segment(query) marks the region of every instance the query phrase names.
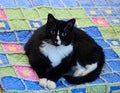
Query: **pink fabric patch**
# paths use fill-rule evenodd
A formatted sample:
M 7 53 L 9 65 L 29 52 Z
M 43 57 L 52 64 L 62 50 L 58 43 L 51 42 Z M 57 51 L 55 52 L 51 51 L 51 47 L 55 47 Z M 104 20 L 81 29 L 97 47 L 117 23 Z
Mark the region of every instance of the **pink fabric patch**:
M 106 18 L 98 17 L 93 17 L 92 19 L 94 23 L 98 25 L 99 26 L 109 26 L 111 24 L 106 20 L 104 19 Z
M 3 43 L 3 45 L 5 52 L 11 53 L 16 52 L 24 52 L 24 50 L 21 45 L 20 45 L 17 43 Z
M 37 75 L 33 69 L 31 67 L 27 66 L 14 66 L 15 69 L 17 74 L 22 78 L 29 80 L 37 80 L 35 81 L 39 80 L 38 76 Z
M 0 18 L 6 18 L 6 15 L 3 9 L 0 9 Z

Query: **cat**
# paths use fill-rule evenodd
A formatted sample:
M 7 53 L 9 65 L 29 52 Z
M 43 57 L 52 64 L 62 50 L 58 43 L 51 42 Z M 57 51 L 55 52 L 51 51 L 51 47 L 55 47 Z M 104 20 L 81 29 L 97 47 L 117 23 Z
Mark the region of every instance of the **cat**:
M 57 82 L 59 78 L 63 77 L 69 82 L 73 84 L 79 84 L 89 82 L 94 80 L 98 77 L 101 72 L 103 66 L 105 62 L 104 53 L 102 48 L 86 33 L 80 29 L 74 26 L 75 24 L 75 20 L 74 18 L 67 21 L 59 20 L 55 18 L 52 14 L 48 14 L 47 23 L 41 27 L 36 30 L 32 36 L 25 45 L 24 50 L 25 50 L 25 54 L 28 56 L 29 62 L 31 66 L 35 71 L 40 79 L 39 82 L 39 84 L 43 87 L 47 88 L 52 89 L 56 88 L 56 82 Z

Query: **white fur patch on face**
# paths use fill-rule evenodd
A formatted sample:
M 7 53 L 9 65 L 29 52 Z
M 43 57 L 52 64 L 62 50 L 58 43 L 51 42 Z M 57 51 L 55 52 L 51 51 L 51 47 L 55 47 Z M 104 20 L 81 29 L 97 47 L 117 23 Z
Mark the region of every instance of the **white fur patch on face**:
M 84 66 L 86 67 L 81 66 L 77 61 L 77 65 L 73 68 L 77 68 L 76 69 L 73 75 L 76 77 L 80 76 L 84 76 L 95 70 L 97 67 L 97 62 L 89 65 Z
M 61 45 L 59 46 L 55 46 L 51 44 L 44 41 L 43 40 L 43 44 L 42 47 L 39 47 L 40 51 L 47 57 L 48 57 L 51 62 L 51 64 L 54 68 L 55 67 L 61 63 L 62 59 L 69 55 L 73 50 L 73 48 L 72 44 L 71 44 L 67 46 Z

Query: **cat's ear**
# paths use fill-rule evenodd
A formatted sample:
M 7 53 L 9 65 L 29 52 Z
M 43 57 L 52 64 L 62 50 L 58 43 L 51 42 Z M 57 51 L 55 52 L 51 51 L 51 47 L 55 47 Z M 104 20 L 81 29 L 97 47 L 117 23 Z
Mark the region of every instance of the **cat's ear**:
M 47 24 L 52 23 L 54 23 L 56 19 L 55 19 L 53 15 L 49 13 L 48 15 Z
M 68 19 L 67 26 L 73 27 L 75 23 L 75 19 L 74 18 L 69 20 Z
M 75 19 L 71 19 L 67 21 L 67 24 L 65 28 L 64 29 L 64 30 L 66 33 L 72 30 L 74 26 L 75 22 Z

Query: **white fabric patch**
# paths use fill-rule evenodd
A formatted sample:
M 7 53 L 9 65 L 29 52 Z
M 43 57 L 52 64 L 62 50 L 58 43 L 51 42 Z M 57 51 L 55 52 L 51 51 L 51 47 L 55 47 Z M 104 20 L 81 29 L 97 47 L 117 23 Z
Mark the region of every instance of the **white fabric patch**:
M 43 40 L 43 44 L 42 47 L 39 47 L 40 51 L 47 57 L 48 57 L 51 62 L 51 64 L 54 68 L 55 67 L 61 63 L 62 59 L 69 55 L 73 50 L 73 46 L 71 44 L 67 46 L 62 45 L 58 46 L 55 46 L 48 43 L 44 41 Z

